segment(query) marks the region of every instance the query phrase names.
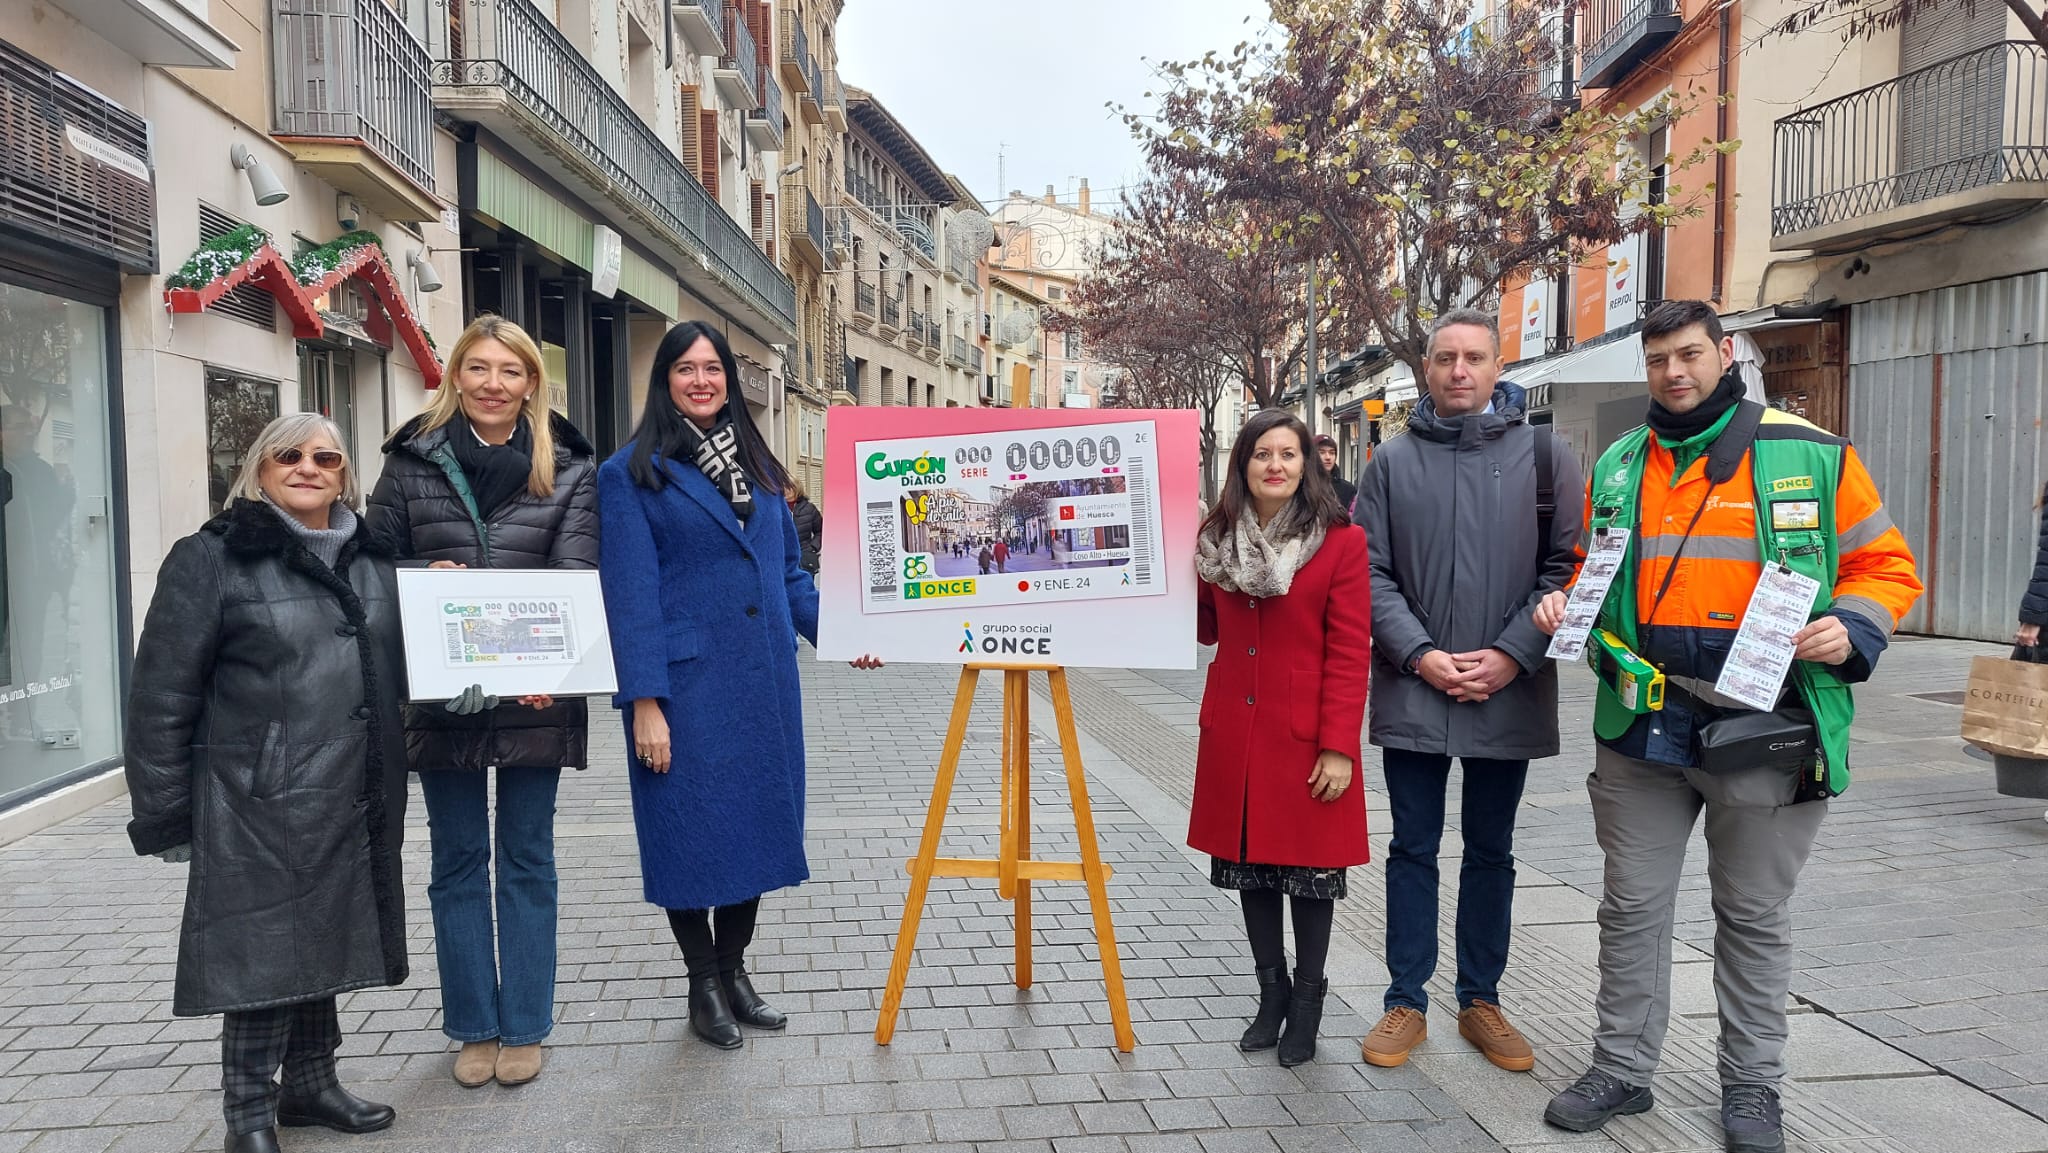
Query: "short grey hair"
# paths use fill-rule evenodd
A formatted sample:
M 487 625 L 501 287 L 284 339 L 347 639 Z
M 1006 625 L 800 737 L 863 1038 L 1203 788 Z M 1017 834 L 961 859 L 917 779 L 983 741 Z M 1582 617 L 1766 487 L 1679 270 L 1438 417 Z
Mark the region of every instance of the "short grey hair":
M 1496 355 L 1500 351 L 1501 341 L 1498 323 L 1492 314 L 1475 308 L 1459 308 L 1448 312 L 1437 318 L 1431 323 L 1425 353 L 1432 352 L 1437 336 L 1447 328 L 1459 326 L 1475 326 L 1485 329 L 1491 337 Z
M 347 452 L 346 441 L 339 426 L 326 416 L 316 412 L 290 414 L 276 418 L 264 428 L 247 448 L 238 474 L 230 493 L 231 497 L 259 501 L 268 500 L 259 481 L 262 465 L 281 449 L 300 447 L 317 436 L 325 435 L 343 455 L 341 500 L 353 511 L 361 511 L 361 497 L 352 461 Z

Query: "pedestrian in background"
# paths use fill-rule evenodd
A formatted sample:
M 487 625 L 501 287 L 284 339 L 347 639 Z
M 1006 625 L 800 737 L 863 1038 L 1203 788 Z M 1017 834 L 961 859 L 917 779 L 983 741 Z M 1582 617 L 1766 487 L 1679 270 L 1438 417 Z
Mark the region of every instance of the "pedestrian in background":
M 1197 535 L 1198 641 L 1218 646 L 1203 694 L 1189 845 L 1212 856 L 1212 885 L 1239 891 L 1260 994 L 1258 1013 L 1239 1041 L 1244 1052 L 1275 1048 L 1281 1065 L 1294 1066 L 1313 1058 L 1328 982 L 1325 971 L 1336 901 L 1347 895 L 1347 868 L 1369 860 L 1364 790 L 1354 787 L 1367 689 L 1371 604 L 1366 534 L 1351 523 L 1314 456 L 1305 425 L 1283 409 L 1264 409 L 1250 419 L 1234 444 L 1223 494 Z M 1282 905 L 1291 906 L 1297 955 L 1293 975 L 1286 973 Z
M 657 348 L 645 406 L 631 442 L 601 466 L 602 578 L 629 751 L 628 764 L 645 899 L 664 910 L 688 970 L 688 1018 L 697 1037 L 724 1050 L 742 1046 L 741 1025 L 782 1030 L 788 1019 L 759 996 L 744 966 L 763 894 L 801 883 L 810 876 L 804 847 L 805 753 L 796 650 L 798 635 L 815 643 L 819 594 L 802 564 L 795 522 L 784 497 L 790 482 L 731 383 L 739 378 L 734 355 L 718 330 L 699 321 L 672 327 Z
M 1609 445 L 1592 470 L 1590 533 L 1629 530 L 1628 550 L 1595 622 L 1605 638 L 1589 648 L 1598 679 L 1593 725 L 1598 744 L 1588 790 L 1605 869 L 1599 910 L 1600 976 L 1590 1068 L 1545 1108 L 1548 1123 L 1580 1133 L 1649 1109 L 1671 1005 L 1672 924 L 1691 832 L 1703 815 L 1715 940 L 1714 985 L 1719 1017 L 1720 1124 L 1729 1153 L 1779 1153 L 1785 1148 L 1781 1098 L 1792 965 L 1791 900 L 1832 798 L 1847 787 L 1853 684 L 1868 680 L 1897 623 L 1923 593 L 1913 557 L 1850 443 L 1795 416 L 1750 400 L 1718 315 L 1707 302 L 1677 300 L 1657 305 L 1641 328 L 1649 398 L 1646 423 Z M 1767 565 L 1811 579 L 1815 589 L 1776 708 L 1760 712 L 1714 691 Z M 1610 645 L 1665 674 L 1660 709 L 1623 687 Z M 1567 597 L 1554 591 L 1537 608 L 1536 624 L 1548 634 L 1560 627 Z
M 1007 571 L 1006 567 L 1011 551 L 1007 541 L 998 538 L 993 547 L 992 554 L 998 573 L 1003 573 Z
M 1547 591 L 1563 588 L 1577 569 L 1582 479 L 1576 459 L 1548 430 L 1527 424 L 1522 389 L 1500 381 L 1499 333 L 1490 314 L 1459 309 L 1435 321 L 1426 352 L 1426 391 L 1403 435 L 1382 445 L 1365 470 L 1358 512 L 1372 549 L 1375 688 L 1371 708 L 1371 743 L 1380 746 L 1394 830 L 1386 865 L 1387 906 L 1384 1016 L 1362 1043 L 1364 1060 L 1379 1067 L 1399 1066 L 1426 1036 L 1427 990 L 1439 958 L 1439 856 L 1452 758 L 1462 761 L 1461 830 L 1463 843 L 1454 934 L 1459 1033 L 1498 1068 L 1530 1070 L 1534 1051 L 1502 1011 L 1498 986 L 1507 966 L 1515 879 L 1513 832 L 1530 760 L 1559 752 L 1557 672 L 1530 614 Z M 1550 516 L 1539 504 L 1551 492 Z
M 2018 614 L 2019 625 L 2015 635 L 2015 643 L 2023 648 L 2036 649 L 2040 644 L 2040 631 L 2043 625 L 2048 625 L 2048 490 L 2044 490 L 2043 496 L 2036 506 L 2041 515 L 2041 524 L 2036 559 L 2031 578 L 2021 601 Z
M 462 1044 L 452 1074 L 465 1087 L 524 1084 L 542 1072 L 542 1043 L 552 1030 L 556 963 L 557 889 L 553 829 L 560 771 L 587 766 L 586 701 L 533 696 L 502 704 L 474 687 L 452 702 L 406 706 L 406 748 L 429 815 L 433 862 L 430 886 L 445 1035 Z M 527 332 L 503 318 L 484 315 L 467 327 L 449 352 L 450 375 L 425 412 L 402 425 L 385 443 L 386 464 L 370 503 L 370 526 L 401 560 L 425 560 L 435 567 L 513 569 L 595 567 L 598 557 L 594 451 L 578 430 L 547 407 L 547 386 L 539 349 Z M 488 789 L 490 770 L 496 770 L 496 887 L 492 885 L 493 835 Z
M 191 862 L 171 1010 L 179 1017 L 223 1013 L 222 1082 L 228 1153 L 276 1153 L 278 1124 L 364 1133 L 390 1126 L 395 1110 L 359 1099 L 339 1085 L 335 1054 L 342 1041 L 336 996 L 350 990 L 402 983 L 409 972 L 399 859 L 407 795 L 399 712 L 405 673 L 393 567 L 357 516 L 359 493 L 339 428 L 317 412 L 272 420 L 249 448 L 225 510 L 168 550 L 136 650 L 127 720 L 125 769 L 134 817 L 127 830 L 138 853 Z
M 811 502 L 803 485 L 796 477 L 787 477 L 788 489 L 784 495 L 796 527 L 800 553 L 800 567 L 815 577 L 819 570 L 823 531 L 823 519 L 821 511 Z
M 1343 478 L 1339 469 L 1339 449 L 1336 440 L 1328 434 L 1318 434 L 1315 439 L 1318 461 L 1330 480 L 1341 506 L 1349 513 L 1355 504 L 1358 487 Z

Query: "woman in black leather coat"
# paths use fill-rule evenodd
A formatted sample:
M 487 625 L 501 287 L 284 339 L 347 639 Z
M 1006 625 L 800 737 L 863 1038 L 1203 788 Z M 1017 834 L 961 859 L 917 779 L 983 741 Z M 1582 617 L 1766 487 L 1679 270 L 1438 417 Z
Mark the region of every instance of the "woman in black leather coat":
M 474 688 L 449 703 L 407 706 L 405 746 L 429 813 L 433 864 L 430 888 L 445 1034 L 463 1045 L 452 1072 L 464 1087 L 525 1084 L 542 1071 L 542 1042 L 553 1028 L 557 882 L 552 840 L 556 793 L 562 767 L 587 767 L 586 701 L 532 696 L 501 705 Z M 373 530 L 401 560 L 428 561 L 435 567 L 522 568 L 595 568 L 599 557 L 593 448 L 569 422 L 550 412 L 540 350 L 523 330 L 502 318 L 485 315 L 470 325 L 450 350 L 447 379 L 426 411 L 397 430 L 385 445 L 386 461 L 367 513 Z M 496 886 L 492 885 L 493 837 L 487 783 L 495 769 Z
M 2043 625 L 2048 625 L 2048 490 L 2044 490 L 2043 496 L 2037 507 L 2041 514 L 2041 526 L 2037 554 L 2030 581 L 2021 601 L 2018 614 L 2019 626 L 2015 638 L 2017 644 L 2024 648 L 2037 649 L 2040 644 L 2040 631 Z
M 317 413 L 273 420 L 253 444 L 227 509 L 172 546 L 163 563 L 136 653 L 127 717 L 126 770 L 134 816 L 128 830 L 137 852 L 191 863 L 173 997 L 174 1015 L 223 1014 L 223 1083 L 228 1153 L 275 1153 L 277 1124 L 369 1132 L 392 1124 L 394 1110 L 349 1095 L 336 1078 L 335 1053 L 342 1040 L 335 996 L 348 990 L 401 983 L 407 975 L 406 936 L 399 867 L 406 789 L 399 709 L 405 668 L 393 573 L 355 513 L 359 496 L 338 428 Z

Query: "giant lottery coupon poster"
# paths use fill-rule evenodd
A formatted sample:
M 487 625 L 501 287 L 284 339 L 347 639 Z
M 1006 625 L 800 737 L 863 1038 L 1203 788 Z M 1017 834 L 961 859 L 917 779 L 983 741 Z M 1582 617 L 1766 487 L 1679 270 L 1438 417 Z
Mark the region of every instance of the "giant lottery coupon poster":
M 848 409 L 829 411 L 820 654 L 829 660 L 872 654 L 885 660 L 1189 668 L 1194 665 L 1192 564 L 1198 435 L 1191 412 L 1119 410 Z

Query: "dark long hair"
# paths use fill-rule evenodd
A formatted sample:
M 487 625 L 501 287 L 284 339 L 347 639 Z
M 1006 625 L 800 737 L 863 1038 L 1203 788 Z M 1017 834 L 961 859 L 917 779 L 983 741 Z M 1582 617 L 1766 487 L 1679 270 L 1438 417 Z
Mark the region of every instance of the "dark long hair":
M 1306 425 L 1285 409 L 1269 408 L 1260 410 L 1249 419 L 1234 441 L 1223 491 L 1199 531 L 1202 536 L 1226 534 L 1242 517 L 1253 513 L 1253 502 L 1245 476 L 1258 441 L 1276 428 L 1285 428 L 1298 438 L 1303 461 L 1302 479 L 1289 504 L 1303 523 L 1319 525 L 1326 531 L 1351 524 L 1327 472 L 1321 468 Z
M 643 412 L 634 432 L 628 471 L 637 485 L 658 491 L 669 480 L 654 462 L 655 454 L 681 462 L 688 462 L 683 429 L 687 419 L 671 399 L 668 378 L 671 367 L 700 339 L 708 340 L 723 366 L 726 379 L 725 416 L 731 420 L 737 436 L 741 465 L 753 486 L 780 496 L 788 481 L 787 472 L 759 432 L 742 396 L 736 358 L 721 332 L 701 321 L 685 321 L 669 329 L 656 350 Z

